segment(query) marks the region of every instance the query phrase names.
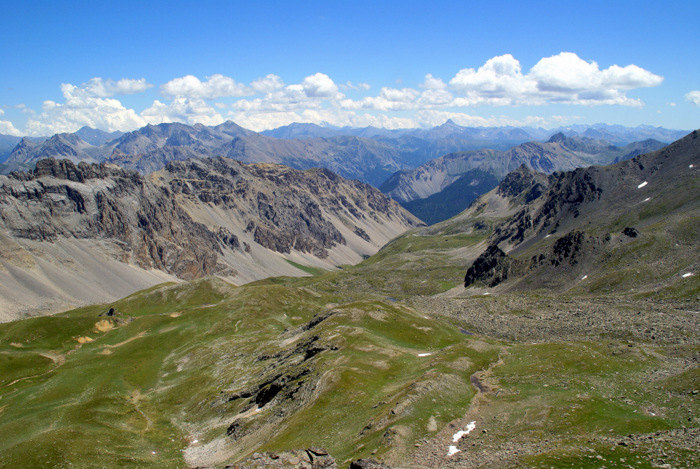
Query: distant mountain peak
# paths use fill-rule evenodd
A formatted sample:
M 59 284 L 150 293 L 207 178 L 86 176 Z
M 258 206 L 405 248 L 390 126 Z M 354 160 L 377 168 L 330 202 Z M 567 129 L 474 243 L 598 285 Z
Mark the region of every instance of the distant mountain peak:
M 549 143 L 561 143 L 565 142 L 569 139 L 564 133 L 560 132 L 558 132 L 550 137 L 550 139 L 546 142 Z

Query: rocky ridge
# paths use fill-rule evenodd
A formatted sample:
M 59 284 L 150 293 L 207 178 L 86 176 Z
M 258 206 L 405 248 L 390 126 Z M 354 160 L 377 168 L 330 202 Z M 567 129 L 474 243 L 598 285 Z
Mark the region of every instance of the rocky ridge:
M 537 184 L 499 186 L 497 194 L 512 196 L 517 194 L 524 204 L 507 219 L 497 224 L 488 241 L 488 247 L 469 269 L 465 278 L 465 287 L 481 281 L 491 288 L 510 278 L 521 278 L 535 270 L 545 283 L 535 282 L 541 286 L 561 284 L 561 272 L 570 272 L 565 276 L 570 282 L 577 275 L 584 280 L 629 243 L 639 243 L 644 234 L 643 226 L 652 227 L 664 218 L 668 239 L 678 239 L 678 226 L 686 226 L 700 202 L 695 188 L 700 160 L 700 138 L 697 131 L 661 150 L 642 155 L 614 165 L 554 173 L 547 178 L 542 174 Z M 690 262 L 691 271 L 697 256 L 684 256 L 677 268 Z M 487 196 L 476 204 L 477 208 L 486 205 Z M 678 240 L 676 246 L 692 243 L 689 238 L 680 244 Z M 533 186 L 526 195 L 521 189 Z M 525 179 L 522 170 L 519 179 Z
M 216 158 L 171 163 L 163 170 L 148 176 L 108 164 L 75 164 L 67 160 L 40 160 L 33 171 L 16 173 L 0 179 L 0 233 L 3 239 L 0 273 L 9 289 L 1 292 L 8 310 L 29 299 L 16 293 L 24 288 L 32 298 L 60 298 L 63 294 L 53 278 L 59 271 L 47 275 L 45 261 L 60 270 L 66 267 L 66 252 L 76 249 L 89 253 L 90 259 L 105 258 L 141 272 L 161 272 L 148 285 L 169 278 L 188 280 L 207 275 L 223 276 L 238 284 L 272 275 L 301 275 L 301 271 L 285 260 L 330 269 L 342 263 L 355 263 L 374 252 L 389 240 L 420 222 L 369 185 L 354 181 L 348 181 L 326 170 L 299 171 L 276 165 L 247 165 L 228 159 Z M 72 267 L 83 283 L 100 282 L 99 277 L 74 261 Z M 27 273 L 36 281 L 18 280 Z

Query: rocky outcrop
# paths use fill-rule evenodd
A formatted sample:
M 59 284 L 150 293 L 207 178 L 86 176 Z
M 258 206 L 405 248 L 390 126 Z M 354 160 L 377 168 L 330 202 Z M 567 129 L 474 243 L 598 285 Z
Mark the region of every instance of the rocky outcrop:
M 391 469 L 391 467 L 380 462 L 374 459 L 368 458 L 370 459 L 359 459 L 350 463 L 349 469 Z
M 499 284 L 511 276 L 512 272 L 520 267 L 518 262 L 506 255 L 496 244 L 489 246 L 473 263 L 467 271 L 464 281 L 465 287 L 469 287 L 477 282 L 482 282 L 489 287 L 493 287 Z
M 250 457 L 240 462 L 225 466 L 225 469 L 262 469 L 266 468 L 281 469 L 337 469 L 338 466 L 334 458 L 324 449 L 316 447 L 312 447 L 305 450 L 294 450 L 277 453 L 270 452 L 260 453 L 255 453 Z

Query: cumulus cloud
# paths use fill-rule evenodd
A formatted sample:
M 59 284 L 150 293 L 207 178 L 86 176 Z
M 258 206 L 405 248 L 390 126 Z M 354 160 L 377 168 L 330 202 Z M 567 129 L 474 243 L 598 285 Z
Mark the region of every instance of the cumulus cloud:
M 664 78 L 634 65 L 622 67 L 617 65 L 601 70 L 596 62 L 587 62 L 571 52 L 563 52 L 555 56 L 542 58 L 527 74 L 523 74 L 521 63 L 511 55 L 507 54 L 490 59 L 479 69 L 461 69 L 449 83 L 452 88 L 463 95 L 463 99 L 457 103 L 462 106 L 483 104 L 500 105 L 541 105 L 558 102 L 573 104 L 593 105 L 598 104 L 612 104 L 636 106 L 641 105 L 641 101 L 626 97 L 625 92 L 637 88 L 658 86 Z
M 174 79 L 161 86 L 161 91 L 164 96 L 171 97 L 181 97 L 193 99 L 215 99 L 223 97 L 237 97 L 246 96 L 255 92 L 253 90 L 229 77 L 220 74 L 217 74 L 207 77 L 207 81 L 200 81 L 197 77 L 190 75 Z
M 380 91 L 379 95 L 375 97 L 366 97 L 358 101 L 348 99 L 340 101 L 340 106 L 346 109 L 360 109 L 373 110 L 390 111 L 411 110 L 416 108 L 415 100 L 420 95 L 420 91 L 410 88 L 397 89 L 395 88 L 383 87 Z
M 0 134 L 15 136 L 21 136 L 22 134 L 10 121 L 0 120 Z M 0 111 L 0 115 L 2 115 L 1 109 Z
M 257 93 L 270 93 L 274 91 L 278 90 L 284 87 L 284 83 L 280 77 L 273 74 L 269 74 L 263 78 L 259 78 L 250 84 L 251 88 Z
M 191 99 L 179 96 L 173 99 L 171 103 L 165 104 L 157 100 L 148 108 L 141 113 L 141 117 L 149 123 L 154 124 L 177 122 L 185 123 L 192 125 L 198 123 L 206 125 L 217 125 L 222 123 L 226 120 L 202 99 Z
M 301 86 L 306 96 L 312 98 L 334 98 L 339 97 L 338 87 L 328 75 L 321 73 L 316 73 L 316 74 L 306 77 L 301 84 Z
M 80 88 L 87 94 L 96 97 L 104 98 L 119 95 L 128 95 L 143 92 L 154 86 L 148 83 L 145 78 L 137 79 L 131 79 L 125 78 L 115 81 L 110 79 L 104 80 L 99 77 L 95 77 L 86 83 L 82 84 Z
M 642 106 L 641 100 L 628 96 L 629 92 L 638 88 L 658 86 L 664 78 L 636 65 L 612 65 L 603 69 L 594 61 L 586 61 L 570 51 L 542 58 L 528 71 L 510 54 L 493 57 L 479 67 L 461 69 L 449 80 L 429 74 L 415 87 L 383 87 L 369 94 L 370 84 L 347 82 L 338 85 L 329 75 L 320 72 L 307 76 L 298 83 L 286 84 L 280 76 L 270 73 L 246 85 L 219 73 L 203 79 L 190 75 L 175 78 L 159 86 L 163 98 L 154 101 L 141 112 L 125 108 L 115 96 L 142 92 L 152 87 L 145 78 L 112 80 L 96 77 L 78 86 L 67 84 L 60 85 L 64 100 L 45 100 L 40 113 L 24 108 L 29 115 L 25 133 L 29 135 L 48 135 L 59 132 L 72 132 L 85 125 L 109 131 L 117 130 L 128 131 L 150 123 L 177 122 L 216 125 L 229 118 L 255 131 L 296 122 L 328 123 L 339 126 L 377 126 L 390 128 L 438 125 L 450 118 L 463 125 L 545 125 L 554 119 L 523 118 L 518 121 L 502 116 L 482 117 L 463 112 L 467 108 L 483 105 L 498 106 L 542 106 L 550 104 Z M 684 98 L 700 107 L 700 91 L 690 91 Z M 2 121 L 7 133 L 17 131 L 8 121 Z M 352 99 L 341 92 L 352 90 Z
M 120 101 L 112 98 L 105 98 L 96 96 L 93 87 L 88 83 L 80 87 L 69 84 L 61 84 L 61 90 L 65 101 L 61 104 L 51 100 L 44 101 L 41 113 L 29 119 L 26 125 L 26 134 L 34 136 L 50 135 L 62 132 L 73 132 L 86 125 L 108 131 L 122 130 L 127 131 L 146 125 L 146 121 L 139 116 L 134 110 L 125 108 Z
M 700 106 L 700 91 L 695 90 L 689 92 L 684 96 L 686 100 L 697 106 Z

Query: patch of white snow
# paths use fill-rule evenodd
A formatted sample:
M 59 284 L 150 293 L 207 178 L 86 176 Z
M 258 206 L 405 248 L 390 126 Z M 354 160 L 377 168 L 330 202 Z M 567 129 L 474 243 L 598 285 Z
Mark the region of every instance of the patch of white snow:
M 645 199 L 641 202 L 647 202 L 652 199 L 651 198 L 651 197 L 649 197 Z
M 471 421 L 467 426 L 465 430 L 461 431 L 459 431 L 453 435 L 453 442 L 457 442 L 458 441 L 466 435 L 468 435 L 471 431 L 475 429 L 476 425 L 476 421 Z
M 447 456 L 451 456 L 461 451 L 455 446 L 454 445 L 450 445 L 448 449 L 448 451 Z
M 693 273 L 689 272 L 684 274 L 683 273 L 682 278 L 687 278 L 693 276 Z
M 691 164 L 690 163 L 689 168 L 693 168 L 694 166 L 695 165 Z
M 645 181 L 644 182 L 638 185 L 638 189 L 645 187 L 648 183 L 649 182 Z
M 584 280 L 588 278 L 588 275 L 584 275 L 581 279 L 582 280 Z
M 418 357 L 424 357 L 432 355 L 432 353 L 422 353 L 418 354 Z
M 551 236 L 551 234 L 547 234 L 545 237 L 545 239 Z

